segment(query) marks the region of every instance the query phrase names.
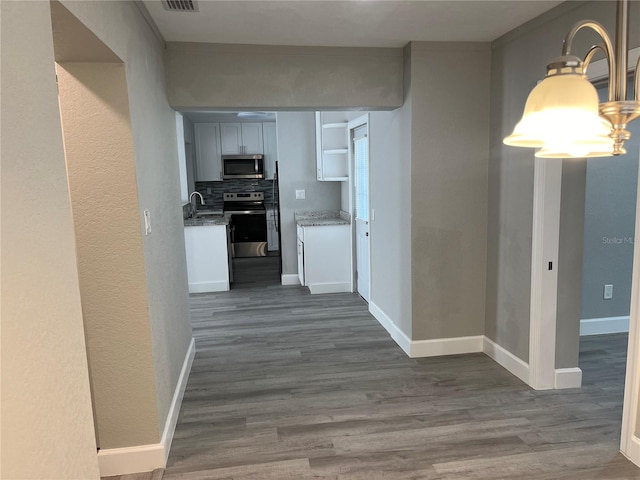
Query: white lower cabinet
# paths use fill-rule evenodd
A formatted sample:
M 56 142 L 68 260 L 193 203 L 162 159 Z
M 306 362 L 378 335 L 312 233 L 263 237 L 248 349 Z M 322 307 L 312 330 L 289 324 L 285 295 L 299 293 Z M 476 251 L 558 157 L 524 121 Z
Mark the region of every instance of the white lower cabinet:
M 189 293 L 195 293 L 225 291 L 230 289 L 230 279 L 228 245 L 228 227 L 224 225 L 215 225 L 213 226 L 188 226 L 184 227 Z
M 308 287 L 312 294 L 347 292 L 351 292 L 351 273 L 352 269 L 350 254 L 350 225 L 324 225 L 314 226 L 298 227 L 298 272 L 301 284 Z

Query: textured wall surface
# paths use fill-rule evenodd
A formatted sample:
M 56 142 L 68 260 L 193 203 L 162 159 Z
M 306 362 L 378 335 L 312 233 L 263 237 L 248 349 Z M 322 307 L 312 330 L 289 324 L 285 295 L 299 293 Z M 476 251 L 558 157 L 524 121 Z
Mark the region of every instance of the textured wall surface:
M 333 210 L 340 210 L 340 182 L 317 182 L 316 176 L 315 123 L 315 112 L 277 112 L 277 133 L 280 181 L 281 234 L 282 241 L 281 250 L 283 265 L 283 274 L 297 274 L 296 225 L 294 219 L 294 211 Z M 304 189 L 306 193 L 304 200 L 295 200 L 295 189 Z
M 137 203 L 136 175 L 123 64 L 75 63 L 61 63 L 57 69 L 61 114 L 70 191 L 76 237 L 79 276 L 97 430 L 98 445 L 101 449 L 155 443 L 159 438 L 155 397 L 156 393 L 144 261 Z
M 411 303 L 412 289 L 411 272 L 411 214 L 411 177 L 406 173 L 411 171 L 411 140 L 412 136 L 411 121 L 412 98 L 410 45 L 403 49 L 404 58 L 403 89 L 405 97 L 403 107 L 391 112 L 371 112 L 369 128 L 370 146 L 370 207 L 375 215 L 370 222 L 371 289 L 370 294 L 370 302 L 382 310 L 407 337 L 411 338 L 412 332 L 411 324 L 412 320 Z
M 582 245 L 584 236 L 585 182 L 587 170 L 587 163 L 581 160 L 563 160 L 561 194 L 560 229 L 560 236 L 558 260 L 558 279 L 556 333 L 556 337 L 563 340 L 556 343 L 556 368 L 572 368 L 578 366 L 579 354 L 580 305 L 581 283 L 575 280 L 581 277 L 583 253 Z
M 411 338 L 411 295 L 412 291 L 411 274 L 411 187 L 410 176 L 405 173 L 411 169 L 410 142 L 411 135 L 410 122 L 410 104 L 392 112 L 371 112 L 369 129 L 370 135 L 370 204 L 375 214 L 375 218 L 371 218 L 370 225 L 371 286 L 370 301 L 382 310 L 407 337 Z
M 412 339 L 417 340 L 479 335 L 484 332 L 486 244 L 489 92 L 490 51 L 487 43 L 419 43 L 411 43 L 412 134 L 411 139 L 411 213 L 412 313 Z
M 8 479 L 99 479 L 76 260 L 74 230 L 70 206 L 55 79 L 52 33 L 48 2 L 2 2 L 0 6 L 2 51 L 1 106 L 4 119 L 1 129 L 2 275 L 1 413 L 2 419 L 2 459 L 0 477 Z M 33 191 L 45 192 L 46 202 L 39 195 L 31 195 Z
M 176 138 L 175 113 L 167 104 L 163 48 L 133 2 L 112 2 L 106 1 L 82 2 L 64 1 L 64 5 L 75 15 L 104 43 L 125 62 L 129 105 L 135 161 L 139 213 L 138 230 L 143 231 L 142 211 L 148 209 L 151 214 L 152 234 L 142 239 L 155 376 L 157 394 L 156 401 L 157 415 L 158 428 L 162 433 L 191 337 L 191 330 L 188 307 L 188 292 Z
M 387 48 L 340 48 L 234 45 L 168 42 L 166 56 L 169 102 L 176 109 L 224 107 L 254 109 L 332 109 L 353 107 L 390 109 L 399 107 L 402 103 L 402 50 Z

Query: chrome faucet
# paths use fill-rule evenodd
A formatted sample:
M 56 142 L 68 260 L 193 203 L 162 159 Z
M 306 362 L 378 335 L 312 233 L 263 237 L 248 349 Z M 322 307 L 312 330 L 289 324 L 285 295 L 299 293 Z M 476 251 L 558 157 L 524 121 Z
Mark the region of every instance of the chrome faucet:
M 197 191 L 195 191 L 190 194 L 189 201 L 191 208 L 192 215 L 194 214 L 197 209 L 197 199 L 196 202 L 193 202 L 194 195 L 195 195 L 199 196 L 201 203 L 201 205 L 205 205 L 205 202 L 203 197 L 201 193 Z

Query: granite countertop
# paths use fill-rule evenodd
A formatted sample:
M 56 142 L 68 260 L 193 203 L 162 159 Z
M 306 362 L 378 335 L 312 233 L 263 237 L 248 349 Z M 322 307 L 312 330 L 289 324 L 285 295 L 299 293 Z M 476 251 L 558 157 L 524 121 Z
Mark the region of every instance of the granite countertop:
M 191 217 L 184 219 L 184 227 L 193 226 L 218 226 L 216 225 L 224 226 L 229 225 L 229 214 L 222 214 L 220 215 L 208 215 L 195 218 Z
M 317 211 L 313 212 L 307 211 L 302 211 L 300 212 L 295 212 L 294 217 L 297 225 L 304 227 L 315 226 L 342 225 L 347 225 L 351 223 L 351 217 L 349 213 L 342 211 Z

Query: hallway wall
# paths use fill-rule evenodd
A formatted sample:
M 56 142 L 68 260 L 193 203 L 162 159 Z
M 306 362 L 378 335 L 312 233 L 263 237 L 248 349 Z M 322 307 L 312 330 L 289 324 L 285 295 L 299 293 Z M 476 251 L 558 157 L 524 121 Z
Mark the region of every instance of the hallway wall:
M 130 206 L 138 211 L 137 227 L 141 233 L 149 321 L 147 327 L 150 331 L 154 379 L 156 388 L 155 405 L 148 405 L 148 409 L 157 411 L 155 427 L 158 433 L 156 441 L 160 441 L 179 376 L 191 338 L 191 328 L 188 307 L 187 278 L 176 136 L 175 113 L 167 104 L 163 44 L 156 36 L 133 2 L 85 2 L 63 1 L 63 5 L 120 58 L 125 65 L 135 163 L 138 204 Z M 127 426 L 122 424 L 122 433 L 111 446 L 127 447 L 132 445 L 132 436 L 125 434 Z M 144 236 L 142 210 L 150 210 L 152 233 Z
M 66 162 L 76 237 L 78 268 L 95 416 L 98 446 L 102 449 L 133 445 L 156 443 L 159 434 L 155 404 L 156 391 L 150 329 L 142 238 L 138 225 L 136 176 L 123 63 L 63 62 L 56 67 Z
M 222 108 L 260 110 L 336 109 L 354 107 L 392 109 L 402 105 L 402 48 L 353 48 L 214 44 L 183 42 L 168 42 L 166 56 L 169 102 L 175 109 Z
M 2 433 L 2 459 L 0 477 L 7 479 L 99 479 L 77 269 L 74 230 L 71 212 L 56 88 L 50 7 L 48 2 L 0 2 L 2 55 L 1 60 L 1 106 L 4 119 L 1 128 L 2 281 L 2 341 L 1 345 L 2 375 L 1 401 Z M 46 201 L 32 192 L 44 192 Z
M 484 331 L 486 244 L 489 94 L 490 52 L 488 43 L 411 42 L 411 213 L 412 313 L 412 341 L 482 335 Z

